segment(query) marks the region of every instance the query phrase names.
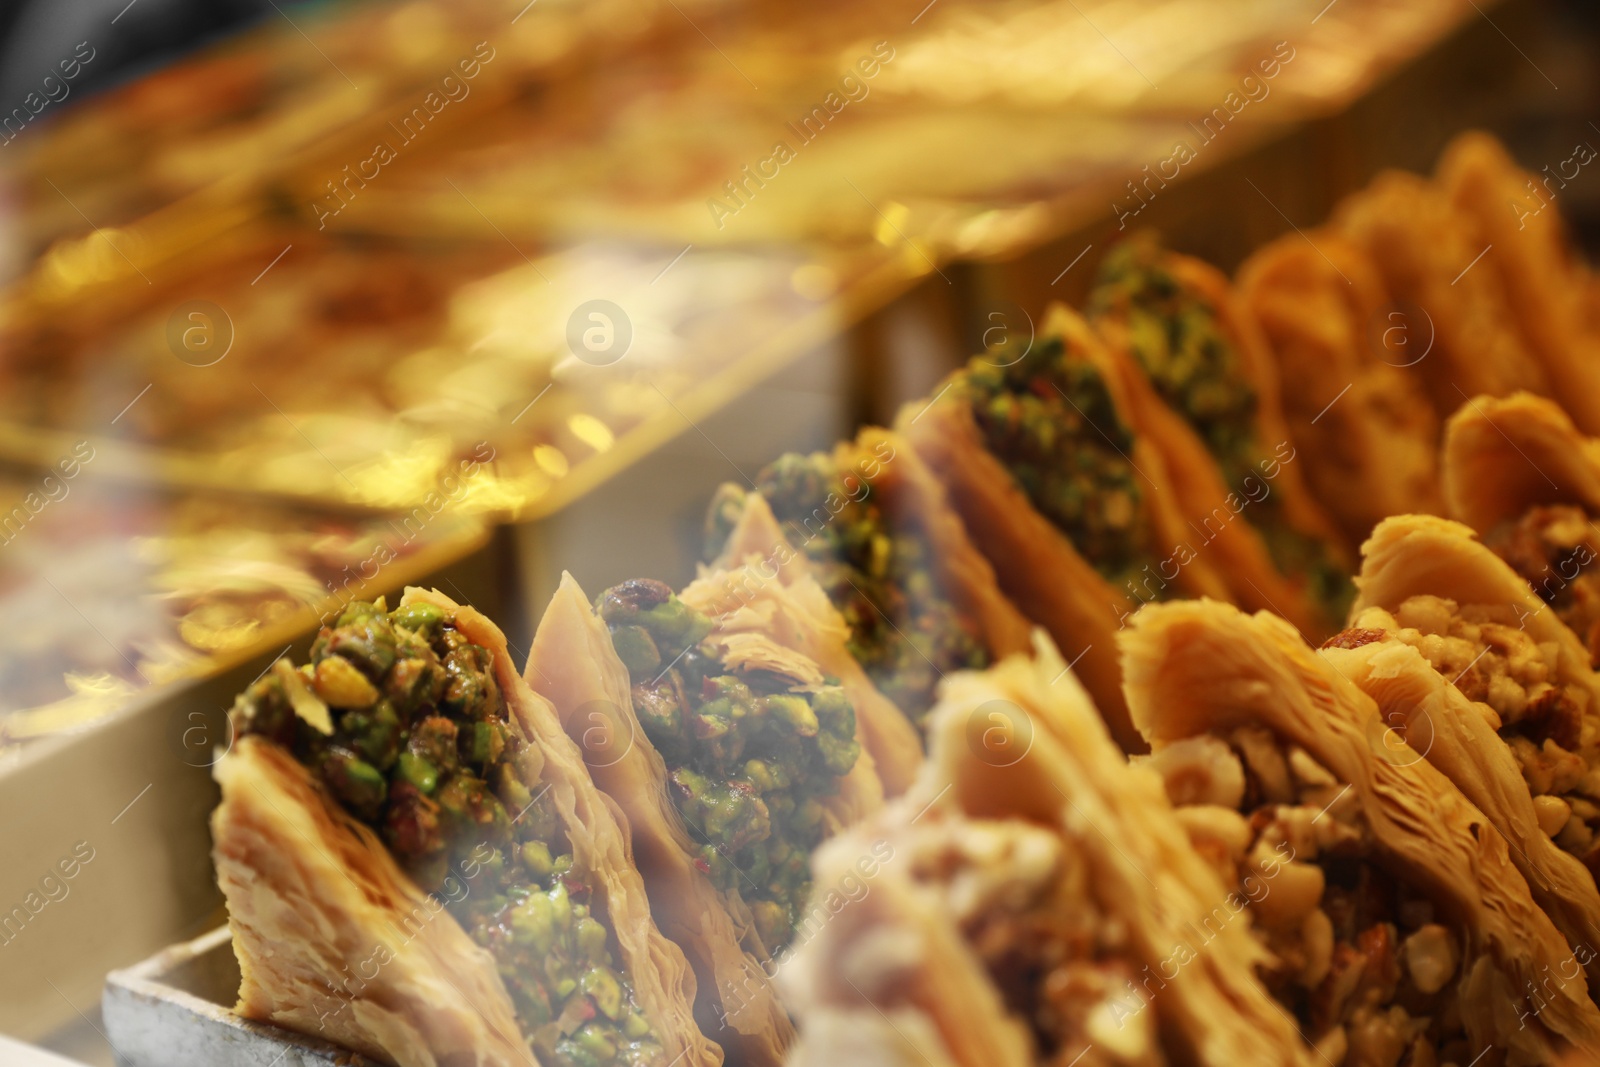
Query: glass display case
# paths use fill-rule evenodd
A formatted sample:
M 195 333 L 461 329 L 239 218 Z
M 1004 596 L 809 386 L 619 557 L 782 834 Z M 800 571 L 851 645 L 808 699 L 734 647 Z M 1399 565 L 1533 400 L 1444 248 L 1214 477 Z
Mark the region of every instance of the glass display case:
M 1584 258 L 1600 200 L 1589 184 L 1599 34 L 1589 13 L 1552 1 L 1283 4 L 1112 0 L 777 5 L 755 0 L 274 3 L 261 21 L 89 92 L 69 88 L 143 13 L 107 10 L 0 126 L 0 598 L 15 626 L 0 661 L 0 831 L 15 861 L 0 878 L 0 1033 L 88 1064 L 454 1063 L 623 1064 L 1365 1062 L 1581 1062 L 1600 1048 L 1583 931 L 1600 922 L 1595 649 L 1587 572 L 1600 493 L 1600 291 Z

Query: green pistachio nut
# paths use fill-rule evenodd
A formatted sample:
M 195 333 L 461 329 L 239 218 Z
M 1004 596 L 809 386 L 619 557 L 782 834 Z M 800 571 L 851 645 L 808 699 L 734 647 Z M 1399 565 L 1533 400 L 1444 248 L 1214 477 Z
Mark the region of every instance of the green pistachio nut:
M 763 709 L 789 725 L 800 737 L 811 737 L 817 735 L 819 728 L 819 722 L 810 702 L 801 694 L 772 694 L 761 699 Z
M 426 795 L 432 795 L 437 788 L 438 780 L 438 770 L 427 760 L 409 751 L 399 754 L 397 772 L 400 779 L 409 783 Z
M 431 639 L 441 632 L 447 620 L 446 612 L 434 604 L 423 602 L 412 602 L 399 607 L 390 615 L 394 625 L 414 632 Z
M 632 677 L 639 680 L 647 680 L 662 666 L 662 658 L 656 643 L 649 630 L 640 625 L 624 624 L 612 630 L 613 647 Z
M 514 908 L 511 915 L 512 932 L 518 941 L 527 945 L 536 953 L 547 953 L 554 944 L 557 925 L 556 911 L 550 899 L 545 894 L 536 892 L 529 896 Z
M 618 1044 L 610 1027 L 591 1022 L 584 1025 L 574 1037 L 574 1043 L 580 1048 L 594 1057 L 596 1063 L 603 1064 L 611 1062 L 618 1054 Z
M 365 675 L 348 660 L 338 656 L 332 656 L 317 662 L 311 685 L 316 694 L 331 707 L 342 709 L 364 708 L 375 704 L 380 696 L 379 691 Z
M 335 796 L 360 817 L 368 822 L 376 819 L 387 796 L 387 783 L 382 773 L 375 767 L 351 753 L 335 749 L 323 759 L 322 774 Z
M 599 1011 L 609 1019 L 617 1020 L 623 1012 L 624 1002 L 621 985 L 616 976 L 607 967 L 595 966 L 585 972 L 579 983 L 579 989 L 586 995 L 592 998 Z
M 576 928 L 576 946 L 583 957 L 594 963 L 604 962 L 607 956 L 607 934 L 603 925 L 591 918 L 583 918 L 578 921 Z
M 522 844 L 520 851 L 520 857 L 523 865 L 533 877 L 542 881 L 553 873 L 553 860 L 548 845 L 541 841 L 529 841 Z

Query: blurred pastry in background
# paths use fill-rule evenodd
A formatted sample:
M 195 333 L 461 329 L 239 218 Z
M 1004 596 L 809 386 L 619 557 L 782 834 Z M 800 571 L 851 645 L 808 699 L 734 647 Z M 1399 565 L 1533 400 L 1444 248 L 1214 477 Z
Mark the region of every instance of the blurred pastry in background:
M 1149 606 L 1122 637 L 1131 711 L 1155 752 L 1149 759 L 1225 881 L 1249 898 L 1253 931 L 1274 957 L 1262 976 L 1322 1056 L 1331 1063 L 1469 1063 L 1493 1045 L 1510 1064 L 1547 1063 L 1569 1048 L 1600 1055 L 1600 1018 L 1570 944 L 1535 903 L 1503 837 L 1454 785 L 1403 740 L 1391 740 L 1376 705 L 1280 619 L 1215 603 L 1185 602 Z
M 1559 405 L 1541 398 L 1519 393 L 1507 398 L 1475 397 L 1447 422 L 1442 461 L 1444 484 L 1452 515 L 1466 523 L 1521 577 L 1587 647 L 1591 663 L 1600 667 L 1600 573 L 1594 565 L 1600 558 L 1600 531 L 1594 524 L 1600 513 L 1600 441 L 1582 434 Z
M 662 582 L 639 578 L 604 591 L 593 606 L 568 574 L 540 622 L 526 672 L 529 682 L 550 697 L 567 732 L 581 748 L 598 785 L 623 811 L 659 923 L 685 949 L 699 977 L 701 1023 L 747 1063 L 778 1065 L 793 1038 L 792 1025 L 769 985 L 771 961 L 792 938 L 810 890 L 809 854 L 824 838 L 882 806 L 882 785 L 858 738 L 858 719 L 848 693 L 799 648 L 818 641 L 791 591 L 775 581 L 751 592 L 751 609 L 714 618 L 692 608 Z
M 1518 167 L 1499 140 L 1478 130 L 1459 134 L 1446 149 L 1437 166 L 1436 180 L 1487 251 L 1482 266 L 1501 283 L 1512 320 L 1528 349 L 1541 366 L 1552 396 L 1558 397 L 1579 428 L 1589 434 L 1600 434 L 1600 334 L 1585 320 L 1586 269 L 1574 254 L 1551 180 L 1564 185 L 1559 175 L 1541 180 Z M 1585 143 L 1557 169 L 1572 165 L 1572 176 L 1597 153 Z
M 1349 550 L 1360 545 L 1380 519 L 1400 513 L 1444 513 L 1438 473 L 1439 420 L 1419 379 L 1407 367 L 1413 355 L 1422 353 L 1422 338 L 1414 348 L 1401 312 L 1391 321 L 1382 277 L 1364 251 L 1332 231 L 1318 230 L 1305 235 L 1287 234 L 1257 250 L 1238 270 L 1240 298 L 1261 329 L 1275 361 L 1285 416 L 1309 486 L 1339 527 Z
M 921 729 L 939 681 L 951 671 L 984 667 L 998 658 L 1030 648 L 1030 624 L 998 588 L 993 567 L 973 544 L 935 476 L 906 441 L 890 431 L 870 427 L 829 453 L 785 454 L 757 474 L 753 492 L 729 482 L 712 501 L 707 520 L 707 554 L 719 567 L 744 561 L 751 555 L 793 561 L 814 575 L 850 628 L 850 650 L 879 689 Z
M 1126 715 L 1113 634 L 1142 603 L 1183 595 L 1230 599 L 1230 589 L 1216 569 L 1217 557 L 1194 550 L 1195 533 L 1186 523 L 1159 450 L 1138 430 L 1122 368 L 1079 314 L 1057 304 L 1050 309 L 1031 348 L 1020 357 L 997 351 L 976 356 L 937 387 L 931 400 L 911 401 L 900 413 L 896 429 L 937 476 L 973 542 L 992 564 L 1002 590 L 1030 620 L 1045 627 L 1086 685 L 1119 743 L 1137 749 L 1143 746 Z
M 793 1062 L 803 1067 L 849 1067 L 921 1063 L 943 1067 L 1194 1064 L 1308 1067 L 1319 1061 L 1255 973 L 1271 956 L 1252 935 L 1244 897 L 1230 891 L 1189 839 L 1156 774 L 1128 763 L 1059 654 L 1045 642 L 1034 659 L 1014 655 L 986 671 L 953 674 L 930 718 L 930 760 L 913 791 L 879 816 L 822 847 L 816 860 L 819 923 L 784 973 L 805 1036 Z
M 896 796 L 906 791 L 924 760 L 921 737 L 906 715 L 876 687 L 850 651 L 851 632 L 842 617 L 781 536 L 774 533 L 778 556 L 746 555 L 742 563 L 725 568 L 700 565 L 698 577 L 681 592 L 682 601 L 696 611 L 714 618 L 722 628 L 758 630 L 811 660 L 843 689 L 855 710 L 857 737 L 863 749 L 861 764 L 873 766 L 885 796 Z M 758 496 L 747 501 L 754 517 L 771 515 Z M 750 523 L 745 532 L 754 532 L 757 523 Z
M 692 1021 L 694 978 L 682 954 L 652 923 L 640 874 L 632 862 L 627 825 L 601 795 L 550 705 L 521 682 L 501 632 L 486 617 L 437 593 L 412 588 L 392 613 L 380 601 L 354 603 L 320 633 L 304 668 L 280 660 L 239 698 L 232 713 L 235 741 L 215 765 L 223 800 L 212 816 L 215 861 L 243 978 L 237 1010 L 393 1063 L 447 1062 L 510 1065 L 630 1065 L 684 1061 L 715 1067 L 723 1058 Z
M 1473 219 L 1458 208 L 1446 191 L 1420 175 L 1388 170 L 1337 206 L 1331 228 L 1362 249 L 1378 269 L 1393 310 L 1403 315 L 1411 335 L 1405 352 L 1412 372 L 1425 384 L 1439 418 L 1445 418 L 1468 397 L 1483 394 L 1502 396 L 1521 389 L 1548 396 L 1553 382 L 1519 330 L 1509 294 L 1499 272 L 1482 261 L 1496 254 L 1480 236 Z M 1419 351 L 1411 348 L 1420 341 L 1426 342 Z
M 1088 305 L 1089 315 L 1114 355 L 1130 364 L 1130 392 L 1138 426 L 1159 447 L 1185 515 L 1201 542 L 1195 550 L 1215 557 L 1216 569 L 1227 576 L 1237 603 L 1281 614 L 1310 635 L 1324 635 L 1341 626 L 1352 591 L 1348 577 L 1353 568 L 1337 529 L 1310 491 L 1279 400 L 1278 376 L 1263 338 L 1224 275 L 1203 262 L 1165 250 L 1153 233 L 1139 233 L 1111 249 L 1102 263 Z

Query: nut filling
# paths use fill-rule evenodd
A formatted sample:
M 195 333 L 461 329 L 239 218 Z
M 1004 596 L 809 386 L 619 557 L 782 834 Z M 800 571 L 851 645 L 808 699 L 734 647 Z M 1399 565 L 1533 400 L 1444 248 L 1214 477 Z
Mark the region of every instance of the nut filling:
M 1131 582 L 1158 559 L 1149 551 L 1153 535 L 1143 504 L 1143 492 L 1130 456 L 1134 446 L 1133 434 L 1121 421 L 1098 369 L 1081 354 L 1070 353 L 1062 338 L 1048 338 L 1023 357 L 1001 366 L 982 356 L 974 358 L 956 381 L 955 392 L 969 403 L 988 449 L 1005 464 L 1035 508 L 1055 525 L 1106 579 L 1118 587 Z
M 612 952 L 610 932 L 590 906 L 595 875 L 576 864 L 552 804 L 539 803 L 525 768 L 543 763 L 509 710 L 494 677 L 491 650 L 470 642 L 438 606 L 415 602 L 388 613 L 382 603 L 351 603 L 332 627 L 323 627 L 311 649 L 311 663 L 297 669 L 282 659 L 235 702 L 234 723 L 240 735 L 258 734 L 283 746 L 314 774 L 349 814 L 376 830 L 417 885 L 434 896 L 493 957 L 515 1007 L 521 1029 L 541 1062 L 562 1067 L 663 1067 L 666 1057 Z
M 1485 538 L 1485 544 L 1509 564 L 1587 645 L 1592 666 L 1600 667 L 1600 572 L 1591 567 L 1600 556 L 1600 534 L 1587 512 L 1572 506 L 1534 507 L 1516 522 L 1504 524 Z
M 1387 1067 L 1431 1067 L 1439 1063 L 1467 1064 L 1483 1050 L 1470 1047 L 1457 1006 L 1456 986 L 1461 976 L 1461 939 L 1427 901 L 1368 860 L 1373 844 L 1359 804 L 1348 788 L 1302 750 L 1260 727 L 1243 727 L 1226 734 L 1202 735 L 1168 745 L 1147 759 L 1166 781 L 1167 791 L 1197 847 L 1234 891 L 1204 923 L 1208 930 L 1242 918 L 1276 959 L 1262 977 L 1275 997 L 1294 1014 L 1302 1030 L 1329 1062 Z
M 1432 596 L 1417 596 L 1404 601 L 1394 615 L 1377 608 L 1361 612 L 1354 625 L 1379 637 L 1391 636 L 1417 649 L 1429 663 L 1469 698 L 1510 747 L 1532 795 L 1542 828 L 1564 850 L 1582 859 L 1590 869 L 1600 875 L 1600 769 L 1594 768 L 1600 742 L 1600 721 L 1584 690 L 1562 684 L 1558 670 L 1560 651 L 1554 644 L 1538 644 L 1522 625 L 1516 610 L 1508 605 L 1458 605 L 1455 601 Z
M 1158 1066 L 1167 1062 L 1158 1036 L 1159 1004 L 1136 993 L 1145 978 L 1133 964 L 1137 954 L 1128 929 L 1096 900 L 1093 873 L 1080 855 L 1052 832 L 1017 822 L 962 821 L 945 825 L 929 821 L 913 837 L 911 864 L 916 878 L 938 896 L 940 908 L 956 918 L 968 944 L 985 965 L 1012 1014 L 1028 1023 L 1040 1053 L 1038 1062 L 1053 1067 L 1107 1067 L 1113 1063 Z
M 1112 248 L 1101 265 L 1089 301 L 1091 318 L 1117 317 L 1126 323 L 1132 355 L 1159 394 L 1193 427 L 1217 462 L 1227 486 L 1248 506 L 1243 517 L 1261 532 L 1274 565 L 1283 573 L 1303 579 L 1313 600 L 1332 619 L 1343 619 L 1355 594 L 1351 580 L 1321 542 L 1298 531 L 1287 519 L 1280 494 L 1271 491 L 1271 481 L 1284 457 L 1273 455 L 1274 443 L 1259 440 L 1256 423 L 1258 397 L 1245 375 L 1242 358 L 1227 335 L 1213 306 L 1181 283 L 1163 264 L 1164 252 L 1151 235 L 1138 235 Z
M 736 890 L 751 909 L 763 945 L 773 954 L 789 943 L 811 890 L 810 853 L 825 836 L 825 812 L 820 800 L 832 794 L 860 757 L 854 708 L 843 688 L 835 684 L 811 685 L 772 670 L 730 667 L 707 638 L 714 621 L 684 604 L 663 582 L 639 579 L 609 589 L 598 598 L 598 612 L 610 629 L 615 649 L 630 673 L 632 702 L 645 733 L 667 764 L 671 797 L 699 848 L 695 863 L 724 891 Z
M 830 456 L 787 453 L 757 474 L 756 484 L 795 548 L 809 557 L 818 581 L 850 629 L 849 649 L 878 688 L 922 728 L 940 677 L 955 670 L 987 668 L 990 660 L 973 620 L 965 617 L 940 586 L 926 537 L 906 522 L 890 522 L 873 486 L 858 473 L 840 469 Z M 707 522 L 707 558 L 719 553 L 743 504 L 744 490 L 725 484 L 712 503 Z M 863 463 L 892 463 L 893 452 Z

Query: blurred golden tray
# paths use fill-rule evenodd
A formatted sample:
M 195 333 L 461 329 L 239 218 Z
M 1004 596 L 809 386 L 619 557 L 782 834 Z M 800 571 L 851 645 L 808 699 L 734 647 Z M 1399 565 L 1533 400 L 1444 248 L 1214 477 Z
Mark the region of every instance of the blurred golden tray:
M 345 4 L 273 17 L 265 25 L 70 109 L 46 130 L 25 130 L 6 154 L 0 182 L 17 208 L 16 246 L 0 259 L 0 277 L 24 268 L 54 240 L 98 227 L 121 227 L 193 196 L 202 204 L 223 199 L 268 199 L 276 176 L 354 143 L 366 146 L 370 130 L 432 90 L 448 94 L 452 120 L 486 111 L 553 81 L 693 30 L 671 6 L 658 0 L 456 0 L 449 5 L 410 0 L 406 2 Z M 677 0 L 679 10 L 703 17 L 729 0 Z M 93 44 L 88 43 L 86 68 L 93 69 Z
M 29 624 L 15 628 L 0 657 L 0 754 L 24 742 L 85 729 L 121 709 L 150 687 L 217 675 L 261 654 L 283 648 L 351 601 L 401 589 L 462 561 L 484 546 L 489 533 L 482 521 L 455 513 L 387 518 L 316 513 L 236 496 L 159 494 L 106 483 L 94 469 L 102 457 L 84 443 L 54 475 L 41 479 L 25 475 L 0 481 L 0 499 L 16 504 L 0 515 L 0 610 Z
M 79 438 L 93 441 L 107 475 L 193 489 L 239 489 L 307 502 L 379 509 L 423 508 L 468 463 L 476 467 L 458 507 L 513 519 L 548 514 L 953 260 L 1017 257 L 1100 215 L 1135 214 L 1167 184 L 1219 166 L 1309 115 L 1340 106 L 1475 13 L 1471 0 L 1432 0 L 1399 8 L 1369 0 L 1336 0 L 1315 13 L 1274 3 L 942 0 L 913 15 L 880 3 L 801 11 L 753 1 L 711 0 L 672 12 L 646 0 L 526 5 L 480 0 L 461 8 L 358 6 L 313 25 L 319 43 L 278 28 L 105 100 L 37 136 L 20 174 L 41 179 L 91 136 L 148 143 L 127 160 L 131 200 L 104 208 L 113 220 L 177 197 L 121 226 L 59 238 L 0 300 L 0 457 L 45 466 Z M 192 90 L 208 65 L 235 70 L 243 88 L 187 127 L 159 102 Z M 495 41 L 459 102 L 438 96 L 439 64 L 484 33 Z M 118 195 L 116 175 L 82 173 L 60 188 Z M 596 64 L 593 49 L 644 43 L 619 63 Z M 632 4 L 642 13 L 618 39 L 606 21 Z M 314 70 L 292 91 L 285 76 Z
M 1122 200 L 1132 209 L 1168 184 L 1224 163 L 1290 127 L 1343 108 L 1389 73 L 1491 6 L 1444 0 L 1398 5 L 1372 0 L 1339 0 L 1318 11 L 1272 2 L 1221 5 L 1214 0 L 983 3 L 941 0 L 912 24 L 874 3 L 829 18 L 732 24 L 710 50 L 643 58 L 621 103 L 580 80 L 507 105 L 430 154 L 404 160 L 332 222 L 340 230 L 432 236 L 476 231 L 480 212 L 513 239 L 607 235 L 709 245 L 827 241 L 848 245 L 888 231 L 938 260 L 1008 257 L 1050 240 Z M 317 174 L 287 179 L 298 200 L 317 199 Z
M 781 248 L 707 250 L 596 242 L 526 258 L 502 244 L 429 248 L 276 229 L 244 242 L 196 276 L 165 277 L 122 292 L 136 299 L 111 312 L 115 301 L 97 301 L 98 317 L 15 316 L 0 333 L 13 358 L 3 369 L 8 409 L 0 420 L 0 456 L 45 467 L 81 438 L 93 442 L 101 475 L 192 489 L 247 491 L 306 502 L 391 510 L 437 509 L 442 495 L 453 509 L 526 520 L 547 513 L 628 464 L 916 281 L 931 265 L 906 251 L 878 244 L 814 257 Z M 267 269 L 275 248 L 284 252 L 283 264 Z

